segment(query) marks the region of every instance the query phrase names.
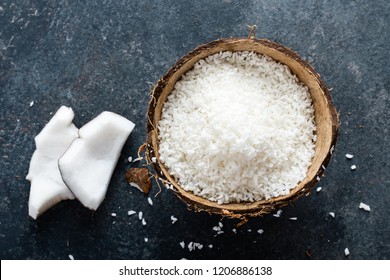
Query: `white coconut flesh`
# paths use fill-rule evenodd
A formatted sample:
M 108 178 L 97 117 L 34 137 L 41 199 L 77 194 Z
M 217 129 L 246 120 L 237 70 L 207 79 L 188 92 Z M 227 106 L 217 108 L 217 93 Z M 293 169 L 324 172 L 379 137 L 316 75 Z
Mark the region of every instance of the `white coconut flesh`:
M 29 202 L 29 215 L 35 219 L 41 214 L 54 205 L 63 200 L 76 198 L 67 187 L 62 179 L 58 166 L 58 160 L 69 147 L 74 140 L 78 137 L 78 130 L 72 122 L 74 118 L 74 113 L 72 109 L 64 106 L 62 106 L 42 130 L 35 138 L 36 149 L 31 160 L 28 174 L 25 178 L 31 182 Z
M 63 179 L 67 186 L 84 206 L 93 210 L 97 209 L 105 197 L 110 180 L 124 144 L 135 125 L 130 121 L 123 117 L 111 112 L 104 112 L 79 129 L 79 138 L 75 140 L 69 148 L 59 160 L 58 164 Z

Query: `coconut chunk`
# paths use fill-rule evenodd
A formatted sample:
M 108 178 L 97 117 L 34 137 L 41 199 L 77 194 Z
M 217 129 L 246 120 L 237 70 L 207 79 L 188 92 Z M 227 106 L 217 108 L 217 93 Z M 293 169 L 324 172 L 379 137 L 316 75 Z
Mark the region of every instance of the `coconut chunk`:
M 54 205 L 63 200 L 75 198 L 62 179 L 58 166 L 58 160 L 71 144 L 78 136 L 78 130 L 72 122 L 74 117 L 74 113 L 72 109 L 64 106 L 62 106 L 55 114 L 42 130 L 35 138 L 36 149 L 31 160 L 28 174 L 25 178 L 31 182 L 29 202 L 29 215 L 35 219 L 41 214 Z
M 69 148 L 59 160 L 59 167 L 63 180 L 69 188 L 84 206 L 93 210 L 96 210 L 104 199 L 110 180 L 124 144 L 135 125 L 130 121 L 123 117 L 111 112 L 104 112 L 79 129 L 79 138 L 75 140 Z

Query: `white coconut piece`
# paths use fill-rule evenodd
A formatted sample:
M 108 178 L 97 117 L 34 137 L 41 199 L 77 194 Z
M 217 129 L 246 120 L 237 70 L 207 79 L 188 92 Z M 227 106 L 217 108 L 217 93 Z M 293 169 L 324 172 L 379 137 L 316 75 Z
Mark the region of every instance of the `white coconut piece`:
M 359 208 L 364 210 L 368 212 L 370 212 L 371 211 L 370 206 L 362 202 L 360 202 Z
M 41 214 L 54 205 L 63 200 L 75 198 L 62 179 L 58 166 L 58 160 L 69 147 L 74 140 L 78 137 L 78 130 L 72 122 L 74 117 L 74 113 L 72 109 L 64 106 L 62 106 L 51 119 L 42 130 L 35 138 L 36 149 L 31 159 L 28 175 L 26 177 L 31 183 L 29 202 L 29 215 L 35 219 Z
M 84 206 L 93 210 L 96 210 L 104 199 L 110 180 L 124 144 L 135 125 L 130 121 L 123 117 L 111 112 L 104 112 L 79 129 L 79 138 L 75 140 L 69 148 L 59 160 L 59 167 L 63 180 L 69 188 Z

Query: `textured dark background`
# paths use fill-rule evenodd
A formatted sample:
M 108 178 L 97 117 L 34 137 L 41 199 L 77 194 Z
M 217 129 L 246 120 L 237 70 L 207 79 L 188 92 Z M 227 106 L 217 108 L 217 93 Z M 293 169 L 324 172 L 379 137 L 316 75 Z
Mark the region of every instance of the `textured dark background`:
M 0 259 L 67 259 L 69 254 L 79 259 L 345 259 L 344 250 L 347 246 L 351 253 L 348 259 L 390 259 L 389 194 L 389 93 L 390 63 L 389 48 L 390 4 L 389 0 L 325 1 L 227 1 L 161 1 L 157 0 L 139 1 L 26 1 L 0 0 L 0 143 L 1 147 L 0 180 Z M 218 38 L 246 36 L 251 23 L 259 27 L 257 37 L 265 37 L 292 48 L 316 68 L 332 91 L 334 102 L 341 115 L 341 132 L 335 152 L 324 179 L 319 184 L 323 189 L 284 208 L 280 219 L 271 215 L 253 220 L 233 233 L 236 220 L 223 220 L 225 234 L 216 236 L 212 229 L 221 219 L 217 216 L 192 212 L 169 191 L 163 190 L 151 207 L 143 194 L 128 186 L 124 179 L 124 172 L 131 166 L 125 161 L 128 156 L 136 157 L 136 151 L 145 139 L 145 116 L 150 88 L 177 59 L 198 45 Z M 75 124 L 79 127 L 106 109 L 120 114 L 136 123 L 136 127 L 126 143 L 103 204 L 94 214 L 75 201 L 65 201 L 51 209 L 35 221 L 28 217 L 29 182 L 25 180 L 34 146 L 34 137 L 61 105 L 71 106 L 76 113 Z M 204 244 L 203 250 L 190 251 L 179 246 L 180 241 Z M 143 211 L 147 223 L 144 227 L 135 216 L 127 216 L 127 210 Z M 358 208 L 360 201 L 372 206 L 370 214 Z M 346 152 L 355 155 L 351 162 L 345 158 Z M 179 218 L 175 224 L 171 224 L 170 215 Z M 151 197 L 159 191 L 154 184 Z M 356 171 L 349 170 L 352 163 L 357 165 Z M 329 215 L 330 210 L 336 213 L 335 219 Z M 262 235 L 257 233 L 258 228 L 265 230 Z M 299 217 L 296 222 L 288 217 Z

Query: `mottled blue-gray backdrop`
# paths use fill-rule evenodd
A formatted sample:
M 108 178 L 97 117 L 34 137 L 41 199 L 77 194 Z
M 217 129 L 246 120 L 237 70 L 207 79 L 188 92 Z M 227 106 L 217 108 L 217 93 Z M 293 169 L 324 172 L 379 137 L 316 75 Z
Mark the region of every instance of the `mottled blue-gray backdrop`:
M 390 2 L 386 0 L 362 1 L 311 0 L 239 1 L 190 1 L 111 1 L 2 0 L 0 4 L 0 253 L 1 259 L 67 259 L 70 253 L 77 259 L 181 259 L 344 259 L 344 248 L 349 247 L 351 259 L 390 259 L 389 207 L 389 80 L 389 48 Z M 220 221 L 219 217 L 188 211 L 185 205 L 166 189 L 154 199 L 158 189 L 155 184 L 151 193 L 155 205 L 150 206 L 143 194 L 128 186 L 123 177 L 130 165 L 126 161 L 128 156 L 134 156 L 145 138 L 145 116 L 150 88 L 176 60 L 198 45 L 222 37 L 245 37 L 251 24 L 258 25 L 257 38 L 265 37 L 290 47 L 311 63 L 332 90 L 333 98 L 341 117 L 341 132 L 333 160 L 320 184 L 322 192 L 312 194 L 283 209 L 281 217 L 268 216 L 252 220 L 235 233 L 231 230 L 238 221 L 222 220 L 224 234 L 216 235 L 212 228 Z M 76 113 L 75 124 L 80 127 L 105 109 L 121 114 L 136 123 L 136 127 L 126 143 L 103 204 L 94 214 L 75 201 L 66 201 L 49 210 L 36 221 L 28 217 L 29 184 L 25 179 L 34 147 L 34 137 L 61 105 L 71 106 Z M 191 251 L 181 248 L 180 241 L 204 244 L 203 249 Z M 136 216 L 127 216 L 127 210 L 143 211 L 147 223 L 144 227 Z M 358 208 L 360 201 L 370 205 L 371 213 Z M 346 152 L 355 155 L 351 162 L 345 158 Z M 354 172 L 349 169 L 352 163 L 358 167 Z M 171 214 L 179 220 L 171 224 Z M 335 218 L 330 217 L 329 212 L 335 212 Z M 288 219 L 297 216 L 296 222 Z

